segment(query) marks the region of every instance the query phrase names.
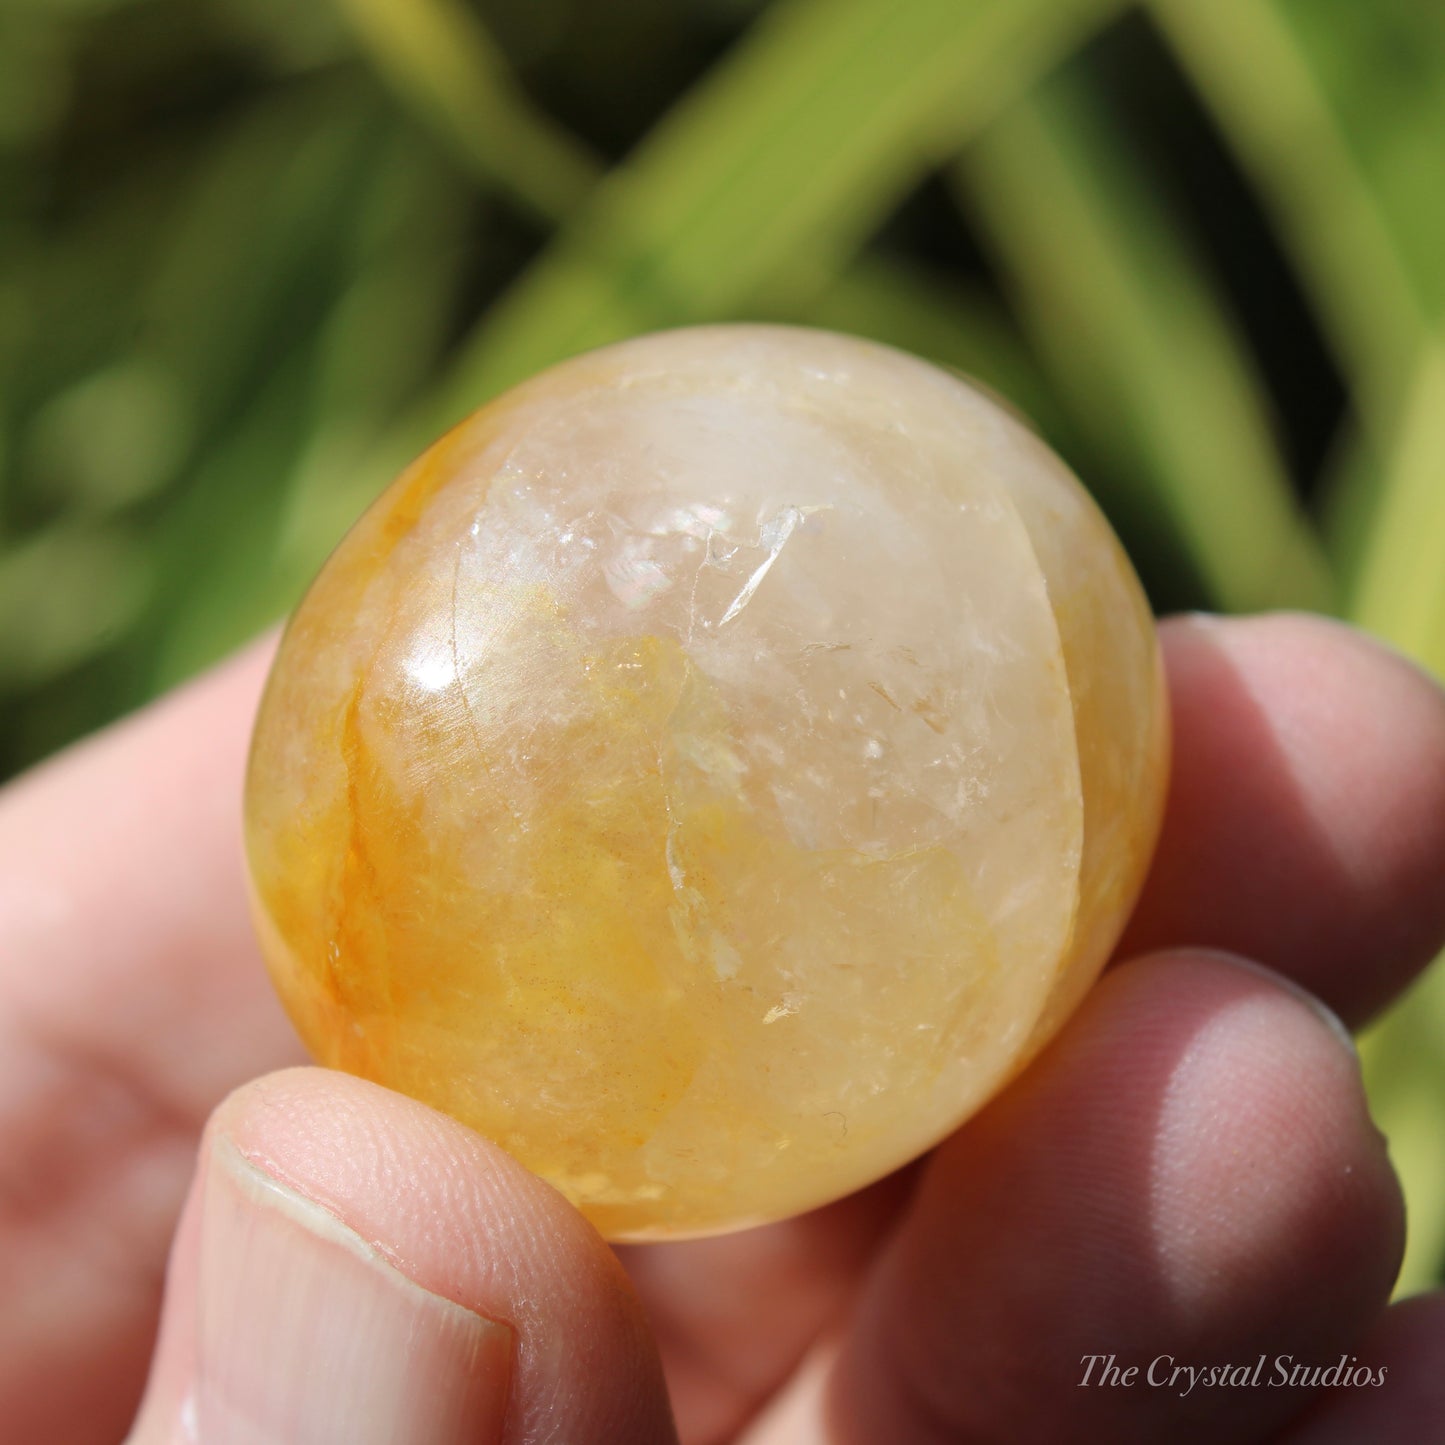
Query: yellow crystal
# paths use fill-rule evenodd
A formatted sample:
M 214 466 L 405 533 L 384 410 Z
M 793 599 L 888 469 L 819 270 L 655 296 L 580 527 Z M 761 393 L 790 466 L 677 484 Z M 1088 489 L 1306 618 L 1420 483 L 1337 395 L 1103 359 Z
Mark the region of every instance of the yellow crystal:
M 361 519 L 322 571 L 289 626 L 257 722 L 247 790 L 247 844 L 259 929 L 279 991 L 316 1059 L 421 1098 L 482 1131 L 564 1192 L 613 1239 L 698 1235 L 778 1218 L 858 1189 L 937 1142 L 998 1090 L 1046 1041 L 1096 976 L 1133 902 L 1157 834 L 1168 751 L 1159 662 L 1148 608 L 1121 548 L 1078 482 L 1029 430 L 968 384 L 903 354 L 855 339 L 788 328 L 732 326 L 647 336 L 564 363 L 492 403 L 435 445 Z

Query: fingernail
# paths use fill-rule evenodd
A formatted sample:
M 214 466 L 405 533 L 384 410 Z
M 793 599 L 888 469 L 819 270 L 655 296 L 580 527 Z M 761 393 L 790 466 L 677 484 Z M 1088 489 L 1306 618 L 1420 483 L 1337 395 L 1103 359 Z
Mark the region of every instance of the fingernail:
M 280 1183 L 221 1138 L 213 1141 L 202 1197 L 197 1354 L 190 1438 L 203 1445 L 459 1445 L 501 1442 L 512 1356 L 512 1330 L 420 1287 L 333 1214 Z
M 1352 1035 L 1340 1017 L 1315 994 L 1287 976 L 1252 959 L 1223 950 L 1195 948 L 1191 952 L 1221 960 L 1263 979 L 1305 1004 L 1352 1057 L 1359 1061 L 1358 1048 Z

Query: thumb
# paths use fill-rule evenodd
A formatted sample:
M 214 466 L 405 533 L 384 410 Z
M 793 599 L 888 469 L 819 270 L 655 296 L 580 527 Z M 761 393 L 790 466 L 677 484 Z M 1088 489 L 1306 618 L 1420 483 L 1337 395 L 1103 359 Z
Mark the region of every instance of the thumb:
M 269 1076 L 238 1090 L 212 1116 L 171 1256 L 160 1340 L 132 1445 L 515 1445 L 545 1437 L 585 1445 L 624 1440 L 640 1445 L 675 1441 L 661 1370 L 640 1306 L 610 1249 L 560 1195 L 487 1141 L 424 1106 L 349 1076 L 303 1068 Z

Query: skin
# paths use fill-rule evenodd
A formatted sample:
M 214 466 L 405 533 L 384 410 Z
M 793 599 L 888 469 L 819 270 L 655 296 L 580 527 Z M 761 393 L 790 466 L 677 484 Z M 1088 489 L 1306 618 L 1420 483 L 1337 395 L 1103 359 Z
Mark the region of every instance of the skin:
M 412 1101 L 348 1077 L 305 1068 L 260 965 L 246 912 L 240 855 L 239 778 L 269 643 L 10 785 L 0 796 L 0 1417 L 17 1439 L 113 1442 L 132 1424 L 156 1347 L 168 1252 L 174 1243 L 162 1338 L 135 1445 L 183 1439 L 180 1411 L 194 1367 L 200 1185 L 230 1149 L 347 1225 L 424 1288 L 513 1327 L 518 1339 L 499 1439 L 589 1441 L 832 1442 L 1235 1440 L 1317 1445 L 1346 1440 L 1432 1438 L 1445 1427 L 1445 1296 L 1387 1305 L 1403 1239 L 1400 1193 L 1349 1053 L 1317 1000 L 1355 1027 L 1404 988 L 1445 939 L 1445 695 L 1410 665 L 1355 632 L 1319 619 L 1282 615 L 1243 620 L 1181 619 L 1163 625 L 1177 740 L 1168 815 L 1157 861 L 1116 963 L 1047 1051 L 985 1111 L 910 1170 L 820 1212 L 739 1236 L 611 1251 L 556 1193 L 479 1137 Z M 1279 1354 L 1328 1365 L 1344 1351 L 1389 1374 L 1382 1389 L 1080 1389 L 1083 1356 L 1102 1351 L 1142 1364 L 1164 1353 L 1198 1364 Z

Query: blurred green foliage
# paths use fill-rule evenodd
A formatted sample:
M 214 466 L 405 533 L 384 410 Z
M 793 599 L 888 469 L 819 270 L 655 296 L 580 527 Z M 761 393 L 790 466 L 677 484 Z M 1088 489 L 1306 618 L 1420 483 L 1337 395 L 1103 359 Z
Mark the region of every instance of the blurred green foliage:
M 1445 674 L 1445 7 L 1390 0 L 559 0 L 0 0 L 0 777 L 15 771 L 210 662 L 285 610 L 359 507 L 439 429 L 520 376 L 580 349 L 647 328 L 731 317 L 772 318 L 857 330 L 967 370 L 1016 401 L 1087 479 L 1121 531 L 1159 608 L 1306 606 L 1348 615 Z M 1445 984 L 1433 982 L 1381 1026 L 1366 1048 L 1372 1086 L 1413 1206 L 1406 1287 L 1438 1279 L 1445 1254 L 1445 1152 L 1437 1146 L 1445 1082 Z

